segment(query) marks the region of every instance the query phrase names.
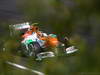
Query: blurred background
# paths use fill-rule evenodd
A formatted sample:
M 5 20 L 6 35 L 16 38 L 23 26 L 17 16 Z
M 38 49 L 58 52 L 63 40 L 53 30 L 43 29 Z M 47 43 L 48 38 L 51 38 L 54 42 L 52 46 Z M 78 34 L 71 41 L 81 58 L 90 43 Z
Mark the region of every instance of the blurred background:
M 34 74 L 28 71 L 21 70 L 19 69 L 6 64 L 5 61 L 12 61 L 12 62 L 24 65 L 32 69 L 34 69 L 40 71 L 41 71 L 47 75 L 100 75 L 100 47 L 99 49 L 100 41 L 100 36 L 99 32 L 100 28 L 100 6 L 99 8 L 100 1 L 98 0 L 0 0 L 0 75 L 34 75 Z M 57 57 L 50 59 L 45 60 L 41 62 L 37 62 L 35 61 L 31 58 L 24 58 L 17 56 L 13 56 L 12 51 L 16 51 L 19 44 L 19 40 L 18 42 L 19 37 L 14 36 L 13 38 L 11 37 L 10 36 L 9 24 L 23 23 L 24 22 L 39 23 L 39 27 L 42 28 L 40 29 L 47 33 L 53 33 L 57 34 L 58 38 L 62 41 L 62 38 L 65 36 L 69 37 L 71 40 L 70 42 L 78 48 L 80 50 L 75 54 L 74 54 L 67 56 Z M 5 49 L 6 47 L 6 51 Z

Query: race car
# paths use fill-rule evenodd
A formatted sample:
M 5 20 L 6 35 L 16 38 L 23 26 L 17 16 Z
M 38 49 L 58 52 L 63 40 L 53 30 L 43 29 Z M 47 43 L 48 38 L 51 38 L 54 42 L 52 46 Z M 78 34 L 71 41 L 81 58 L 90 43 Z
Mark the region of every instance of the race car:
M 8 26 L 11 27 L 9 28 L 13 30 L 13 32 L 13 34 L 11 30 L 11 35 L 15 34 L 14 32 L 19 31 L 24 34 L 21 35 L 22 41 L 20 42 L 21 44 L 21 48 L 20 53 L 25 56 L 32 56 L 37 60 L 42 60 L 43 58 L 52 57 L 59 56 L 57 55 L 61 54 L 61 52 L 65 54 L 68 54 L 76 52 L 78 49 L 74 48 L 76 47 L 74 46 L 65 47 L 65 43 L 61 43 L 58 38 L 57 35 L 53 34 L 48 34 L 48 35 L 45 33 L 41 32 L 37 26 L 33 26 L 38 23 L 35 23 L 31 25 L 30 26 L 29 22 L 25 22 L 27 23 L 16 24 Z M 64 48 L 60 49 L 58 48 L 62 47 Z

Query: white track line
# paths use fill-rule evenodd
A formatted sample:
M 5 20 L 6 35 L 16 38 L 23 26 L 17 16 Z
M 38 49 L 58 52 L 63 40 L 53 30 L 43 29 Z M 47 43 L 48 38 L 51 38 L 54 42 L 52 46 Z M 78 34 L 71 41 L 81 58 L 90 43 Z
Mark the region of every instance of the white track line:
M 28 68 L 24 66 L 22 66 L 18 64 L 17 64 L 7 61 L 6 63 L 15 67 L 25 70 L 27 70 L 39 75 L 46 75 L 44 73 L 34 70 Z

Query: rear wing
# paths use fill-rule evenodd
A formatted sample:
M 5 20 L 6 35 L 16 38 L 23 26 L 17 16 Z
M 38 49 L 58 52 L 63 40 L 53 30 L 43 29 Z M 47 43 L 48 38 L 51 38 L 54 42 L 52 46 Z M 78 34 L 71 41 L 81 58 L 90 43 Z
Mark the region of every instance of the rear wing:
M 26 22 L 17 24 L 11 25 L 9 25 L 10 33 L 11 36 L 15 34 L 17 32 L 19 32 L 25 29 L 31 28 L 30 27 L 30 26 L 29 22 Z
M 28 28 L 30 28 L 29 22 L 27 22 L 25 23 L 16 24 L 12 25 L 12 26 L 14 30 L 20 30 Z

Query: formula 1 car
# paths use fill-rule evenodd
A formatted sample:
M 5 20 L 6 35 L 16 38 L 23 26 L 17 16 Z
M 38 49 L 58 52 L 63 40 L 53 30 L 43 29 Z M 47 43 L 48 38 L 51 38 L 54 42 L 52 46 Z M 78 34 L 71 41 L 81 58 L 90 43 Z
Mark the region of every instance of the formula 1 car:
M 36 33 L 32 32 L 32 35 L 30 35 L 26 38 L 22 39 L 21 44 L 21 48 L 20 53 L 25 56 L 32 56 L 37 60 L 42 60 L 43 58 L 52 57 L 58 56 L 58 55 L 62 53 L 67 54 L 73 53 L 77 51 L 78 49 L 75 48 L 75 46 L 71 46 L 67 48 L 65 48 L 64 44 L 60 42 L 55 34 L 49 34 L 48 36 L 44 36 L 38 39 L 36 37 L 35 39 L 33 38 L 37 36 Z M 27 23 L 24 23 L 12 25 L 9 26 L 11 31 L 11 35 L 13 37 L 12 35 L 15 34 L 14 32 L 18 31 L 23 32 L 24 32 L 23 36 L 24 34 L 25 36 L 25 32 L 29 29 L 30 29 L 31 25 L 30 26 L 29 22 L 25 22 Z M 61 50 L 60 47 L 63 47 Z M 36 22 L 35 24 L 37 24 Z M 13 29 L 13 33 L 12 32 Z M 41 44 L 42 42 L 42 46 Z

